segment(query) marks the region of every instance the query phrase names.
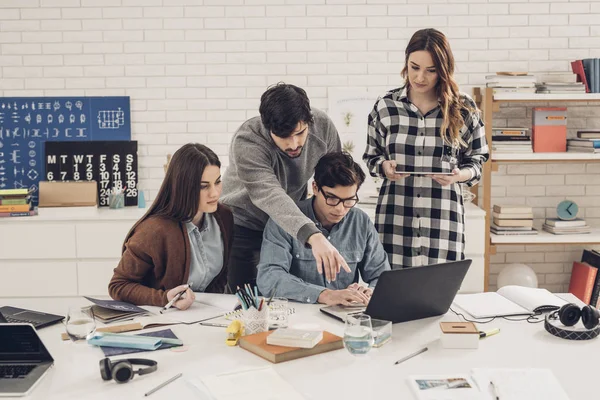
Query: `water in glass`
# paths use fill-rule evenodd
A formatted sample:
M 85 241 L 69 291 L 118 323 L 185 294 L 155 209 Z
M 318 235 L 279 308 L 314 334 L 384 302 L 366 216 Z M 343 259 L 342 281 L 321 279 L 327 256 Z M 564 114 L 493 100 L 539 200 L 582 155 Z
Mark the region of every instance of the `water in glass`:
M 92 309 L 90 308 L 70 307 L 66 319 L 66 327 L 67 333 L 72 340 L 83 340 L 92 336 L 95 332 L 96 327 L 95 320 Z
M 352 355 L 363 355 L 369 352 L 373 345 L 374 341 L 371 321 L 371 317 L 363 313 L 350 315 L 346 319 L 343 341 L 346 348 Z

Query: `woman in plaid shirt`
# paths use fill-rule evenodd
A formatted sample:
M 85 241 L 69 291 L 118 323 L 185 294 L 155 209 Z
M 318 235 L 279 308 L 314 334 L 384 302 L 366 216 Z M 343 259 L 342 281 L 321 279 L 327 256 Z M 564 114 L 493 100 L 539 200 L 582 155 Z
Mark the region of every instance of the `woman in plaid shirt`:
M 454 58 L 446 37 L 436 29 L 422 29 L 414 34 L 405 51 L 405 65 L 401 73 L 405 81 L 404 86 L 390 91 L 378 99 L 368 119 L 368 132 L 367 147 L 363 156 L 372 176 L 384 178 L 377 203 L 375 224 L 393 269 L 434 264 L 442 262 L 464 259 L 464 209 L 460 182 L 472 186 L 480 180 L 482 165 L 489 157 L 483 124 L 477 107 L 469 96 L 460 92 L 454 78 Z

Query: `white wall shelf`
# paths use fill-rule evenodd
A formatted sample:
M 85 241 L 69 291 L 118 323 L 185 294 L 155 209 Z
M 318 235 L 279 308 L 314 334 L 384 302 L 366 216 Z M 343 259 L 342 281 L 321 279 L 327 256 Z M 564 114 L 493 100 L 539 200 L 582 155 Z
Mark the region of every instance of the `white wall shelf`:
M 572 161 L 580 161 L 584 162 L 595 161 L 600 161 L 600 154 L 590 153 L 566 152 L 542 153 L 503 153 L 495 151 L 492 154 L 492 161 L 497 162 L 547 162 Z
M 506 102 L 515 101 L 533 101 L 537 102 L 544 101 L 595 101 L 600 100 L 600 93 L 591 93 L 569 94 L 555 94 L 521 93 L 501 93 L 493 95 L 493 100 Z
M 497 245 L 527 245 L 538 244 L 542 245 L 547 244 L 600 244 L 600 229 L 596 228 L 592 229 L 592 233 L 586 234 L 557 235 L 544 231 L 540 228 L 537 235 L 497 235 L 490 232 L 491 243 Z

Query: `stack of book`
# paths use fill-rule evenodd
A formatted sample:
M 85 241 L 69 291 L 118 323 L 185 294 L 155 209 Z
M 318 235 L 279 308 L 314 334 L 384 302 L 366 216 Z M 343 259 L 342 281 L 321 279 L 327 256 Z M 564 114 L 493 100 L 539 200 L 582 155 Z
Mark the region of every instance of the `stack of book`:
M 493 89 L 493 94 L 508 93 L 535 93 L 536 89 L 535 85 L 536 79 L 535 75 L 529 74 L 525 72 L 520 73 L 518 72 L 497 72 L 496 75 L 486 75 L 486 86 Z
M 586 88 L 583 82 L 577 82 L 577 75 L 572 72 L 546 72 L 537 75 L 537 84 L 536 82 L 537 93 L 560 94 L 573 94 L 584 93 L 586 92 Z
M 502 153 L 533 153 L 531 138 L 528 128 L 520 127 L 506 127 L 504 128 L 492 128 L 492 142 L 493 150 Z
M 572 220 L 563 220 L 555 218 L 547 218 L 543 225 L 543 229 L 548 232 L 559 235 L 578 234 L 591 233 L 591 228 L 587 224 L 585 220 L 579 218 Z
M 37 215 L 37 208 L 34 208 L 31 199 L 31 192 L 27 189 L 2 189 L 0 192 L 0 217 L 16 217 Z
M 567 151 L 572 152 L 576 152 L 593 153 L 600 154 L 600 129 L 595 131 L 577 131 L 577 138 L 567 140 Z
M 513 205 L 493 205 L 493 222 L 491 225 L 491 232 L 497 235 L 536 235 L 537 231 L 533 227 L 533 215 L 532 208 L 527 206 Z
M 578 75 L 578 81 L 583 83 L 587 92 L 596 93 L 600 93 L 600 59 L 596 58 L 590 58 L 571 62 L 571 66 L 574 73 Z

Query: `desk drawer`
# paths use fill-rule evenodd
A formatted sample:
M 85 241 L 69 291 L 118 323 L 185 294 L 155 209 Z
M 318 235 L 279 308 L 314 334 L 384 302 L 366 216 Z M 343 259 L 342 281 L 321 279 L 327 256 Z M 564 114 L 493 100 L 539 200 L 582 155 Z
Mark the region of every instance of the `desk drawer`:
M 110 222 L 89 222 L 76 224 L 77 248 L 77 258 L 120 258 L 122 245 L 125 238 L 135 221 L 120 222 L 116 221 Z
M 0 259 L 72 259 L 76 257 L 75 248 L 75 232 L 74 225 L 66 223 L 62 224 L 58 223 L 43 224 L 25 223 L 21 224 L 11 223 L 0 225 Z
M 485 252 L 485 220 L 482 218 L 465 218 L 465 254 L 470 254 L 483 255 Z
M 0 261 L 0 297 L 43 297 L 54 296 L 58 297 L 67 296 L 77 296 L 77 278 L 76 263 L 72 262 L 56 261 Z

